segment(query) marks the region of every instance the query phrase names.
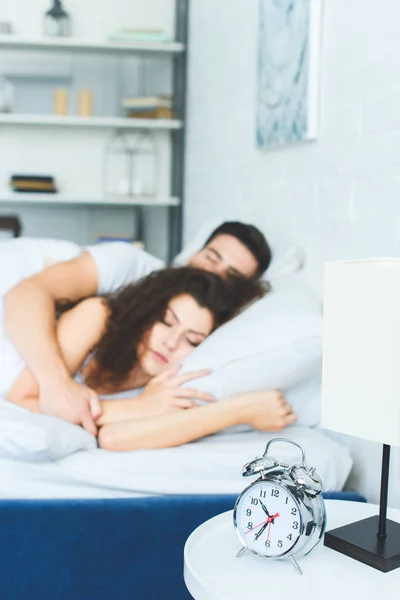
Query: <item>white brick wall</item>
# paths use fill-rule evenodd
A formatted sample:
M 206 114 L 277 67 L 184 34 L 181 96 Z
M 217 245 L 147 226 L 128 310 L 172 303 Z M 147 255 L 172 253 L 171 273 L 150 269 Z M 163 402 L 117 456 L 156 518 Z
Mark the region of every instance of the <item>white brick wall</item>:
M 308 267 L 318 287 L 322 279 L 323 260 L 366 256 L 398 254 L 400 225 L 400 43 L 397 26 L 400 21 L 400 2 L 390 0 L 324 0 L 322 64 L 321 84 L 322 88 L 320 130 L 318 141 L 262 154 L 255 147 L 255 123 L 256 61 L 258 0 L 192 0 L 191 12 L 185 236 L 189 239 L 200 222 L 215 214 L 227 218 L 236 217 L 263 225 L 274 240 L 278 232 L 301 241 L 308 249 Z

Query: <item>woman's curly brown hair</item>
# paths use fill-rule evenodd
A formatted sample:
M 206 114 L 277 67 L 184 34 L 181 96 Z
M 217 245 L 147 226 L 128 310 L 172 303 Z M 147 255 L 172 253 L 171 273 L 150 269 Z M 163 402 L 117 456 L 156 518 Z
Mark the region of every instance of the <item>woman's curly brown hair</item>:
M 178 268 L 169 268 L 154 272 L 139 281 L 121 289 L 114 293 L 104 297 L 109 309 L 109 315 L 104 335 L 94 349 L 96 367 L 88 377 L 88 383 L 92 386 L 100 384 L 110 387 L 117 386 L 123 382 L 138 362 L 137 352 L 139 344 L 155 323 L 163 319 L 169 303 L 173 298 L 185 294 L 191 295 L 200 306 L 208 309 L 214 318 L 213 330 L 232 318 L 239 310 L 250 302 L 263 296 L 269 286 L 253 280 L 242 278 L 234 278 L 224 280 L 214 273 L 191 267 L 182 267 Z

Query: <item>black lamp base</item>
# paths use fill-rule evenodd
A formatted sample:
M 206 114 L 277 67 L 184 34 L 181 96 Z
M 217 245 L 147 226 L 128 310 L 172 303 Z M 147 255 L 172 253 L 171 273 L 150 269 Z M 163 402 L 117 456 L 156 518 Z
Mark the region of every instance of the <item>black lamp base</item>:
M 324 545 L 341 553 L 381 571 L 385 573 L 400 567 L 400 524 L 390 520 L 386 520 L 386 538 L 379 538 L 377 534 L 379 527 L 379 516 L 377 515 L 372 517 L 341 527 L 325 533 L 324 540 Z

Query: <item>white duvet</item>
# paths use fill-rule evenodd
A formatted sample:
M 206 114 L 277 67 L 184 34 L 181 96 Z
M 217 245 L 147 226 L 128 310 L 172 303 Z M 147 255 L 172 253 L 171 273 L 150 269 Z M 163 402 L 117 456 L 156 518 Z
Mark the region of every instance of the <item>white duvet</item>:
M 323 480 L 325 490 L 341 490 L 351 470 L 352 462 L 347 447 L 316 430 L 300 426 L 293 426 L 278 434 L 268 434 L 256 431 L 237 433 L 228 432 L 208 437 L 197 442 L 174 448 L 114 453 L 96 448 L 96 439 L 79 427 L 53 417 L 34 414 L 0 399 L 0 498 L 118 497 L 161 494 L 206 494 L 239 493 L 248 482 L 241 478 L 242 465 L 264 452 L 267 441 L 273 437 L 287 437 L 301 444 L 305 448 L 308 465 L 316 467 Z M 289 445 L 276 445 L 274 452 L 277 458 L 289 463 L 299 462 L 301 458 L 298 449 Z

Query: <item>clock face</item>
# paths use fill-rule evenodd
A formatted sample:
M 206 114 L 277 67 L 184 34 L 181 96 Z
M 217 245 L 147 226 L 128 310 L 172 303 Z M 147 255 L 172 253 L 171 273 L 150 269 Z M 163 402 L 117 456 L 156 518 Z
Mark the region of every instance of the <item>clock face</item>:
M 298 504 L 292 495 L 282 486 L 271 481 L 265 480 L 256 483 L 243 492 L 237 505 L 234 516 L 239 536 L 244 545 L 257 554 L 270 557 L 277 557 L 291 550 L 299 538 L 302 526 L 302 522 Z

